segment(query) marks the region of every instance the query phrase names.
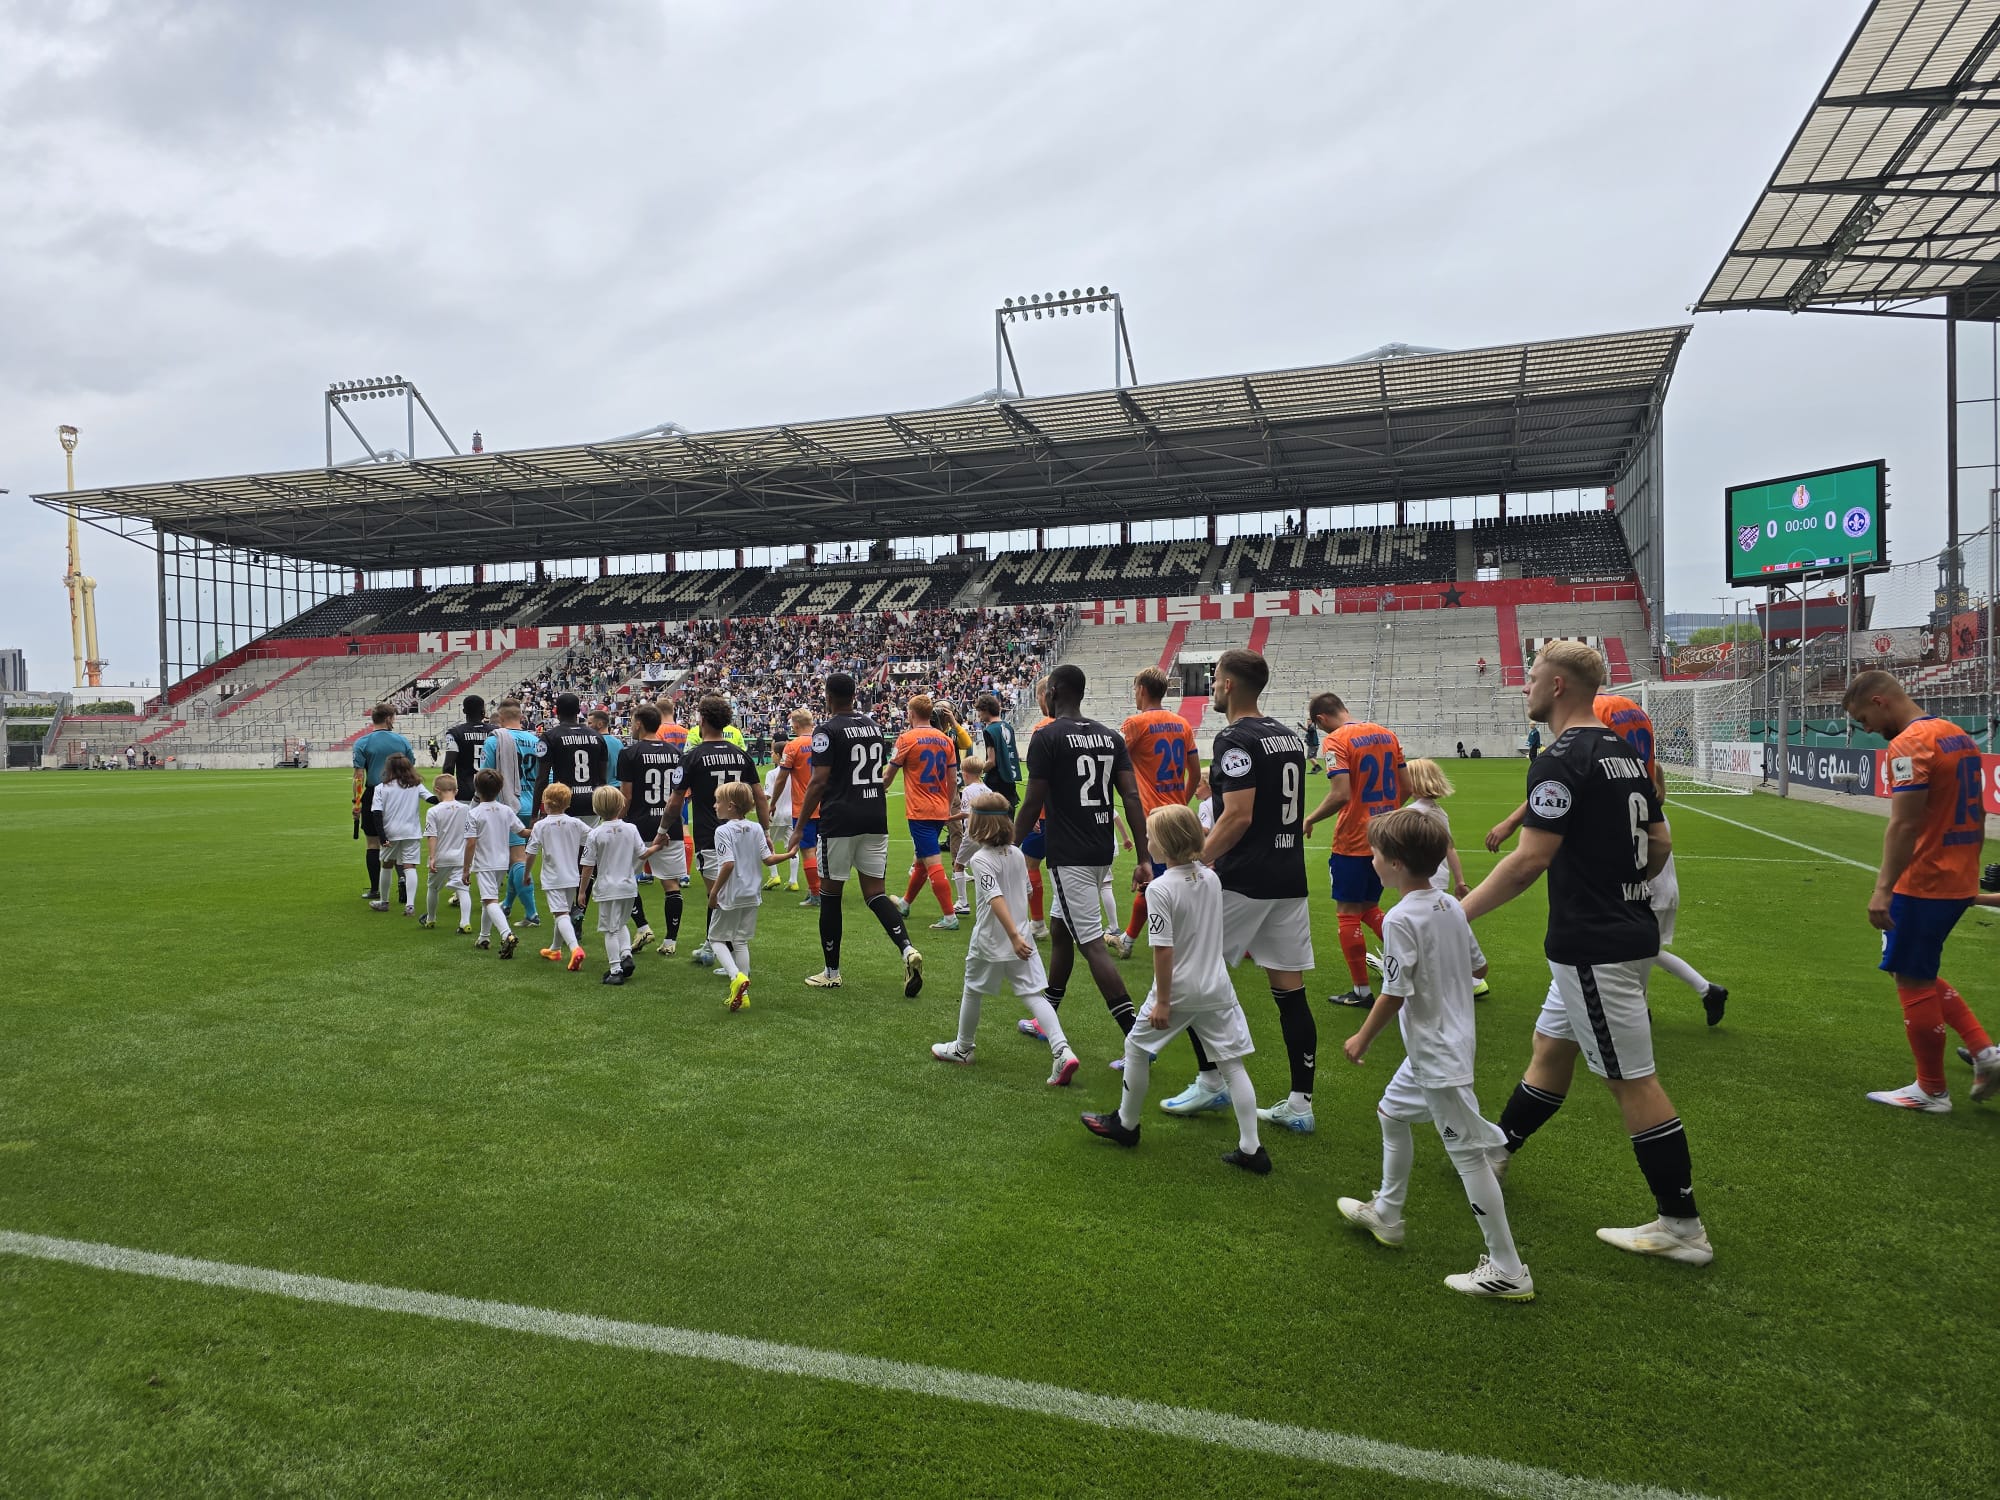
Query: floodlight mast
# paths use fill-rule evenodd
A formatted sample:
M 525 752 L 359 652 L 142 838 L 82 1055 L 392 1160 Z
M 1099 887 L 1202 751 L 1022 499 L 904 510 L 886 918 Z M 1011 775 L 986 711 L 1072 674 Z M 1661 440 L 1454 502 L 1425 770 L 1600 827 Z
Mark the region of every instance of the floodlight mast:
M 415 384 L 398 374 L 332 382 L 327 386 L 323 398 L 325 423 L 326 467 L 333 468 L 333 419 L 337 414 L 366 452 L 366 459 L 348 462 L 409 462 L 415 459 L 415 417 L 418 407 L 454 456 L 461 451 L 441 424 Z M 406 410 L 406 448 L 400 455 L 393 448 L 377 450 L 344 409 L 349 402 L 390 398 L 402 396 Z
M 995 378 L 993 398 L 1006 399 L 1005 372 L 1012 372 L 1014 395 L 1026 395 L 1008 332 L 1008 325 L 1014 321 L 1111 312 L 1114 364 L 1113 387 L 1122 389 L 1127 383 L 1138 383 L 1120 294 L 1107 287 L 1093 287 L 1007 298 L 995 311 Z
M 63 580 L 69 600 L 73 642 L 73 686 L 100 687 L 103 667 L 108 664 L 100 658 L 94 602 L 96 581 L 81 572 L 78 515 L 75 505 L 67 506 L 67 568 Z M 65 453 L 67 491 L 75 491 L 73 453 L 80 437 L 77 427 L 65 424 L 58 428 L 59 440 Z

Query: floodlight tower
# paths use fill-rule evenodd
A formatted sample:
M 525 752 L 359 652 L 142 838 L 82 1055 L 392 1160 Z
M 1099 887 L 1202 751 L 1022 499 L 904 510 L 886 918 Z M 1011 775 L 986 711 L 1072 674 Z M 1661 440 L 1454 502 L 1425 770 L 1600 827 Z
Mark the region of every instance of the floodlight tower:
M 1008 298 L 995 311 L 995 399 L 1004 399 L 1007 391 L 1002 366 L 1013 375 L 1015 394 L 1025 395 L 1007 326 L 1012 322 L 1110 312 L 1114 363 L 1114 388 L 1123 388 L 1128 378 L 1136 384 L 1136 374 L 1121 296 L 1106 285 Z
M 349 462 L 389 463 L 414 461 L 416 415 L 419 409 L 455 456 L 460 450 L 441 424 L 416 385 L 398 374 L 329 383 L 324 394 L 326 464 L 329 469 L 335 467 L 333 455 L 333 421 L 337 415 L 367 452 L 367 459 Z M 405 404 L 407 449 L 400 453 L 392 448 L 378 450 L 344 409 L 350 404 L 362 401 L 400 398 Z
M 69 598 L 73 643 L 74 687 L 100 687 L 102 669 L 106 664 L 99 656 L 94 600 L 96 581 L 81 572 L 78 514 L 73 504 L 67 508 L 67 569 L 63 581 Z M 59 438 L 66 457 L 66 490 L 75 491 L 73 453 L 79 441 L 79 430 L 66 424 L 59 427 Z

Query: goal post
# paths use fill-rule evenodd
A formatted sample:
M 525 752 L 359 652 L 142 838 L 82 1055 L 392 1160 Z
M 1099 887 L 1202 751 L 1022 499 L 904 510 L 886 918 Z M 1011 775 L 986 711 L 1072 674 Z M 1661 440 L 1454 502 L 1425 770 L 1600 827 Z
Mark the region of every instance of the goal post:
M 1639 699 L 1654 724 L 1655 750 L 1669 797 L 1747 795 L 1765 776 L 1770 748 L 1765 741 L 1751 681 L 1656 682 L 1639 683 Z

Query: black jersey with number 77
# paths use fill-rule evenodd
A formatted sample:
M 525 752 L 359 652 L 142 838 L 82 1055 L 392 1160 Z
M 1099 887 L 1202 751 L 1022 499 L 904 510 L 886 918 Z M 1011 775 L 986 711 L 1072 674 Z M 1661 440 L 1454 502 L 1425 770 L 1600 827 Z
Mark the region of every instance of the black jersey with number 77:
M 1027 758 L 1028 779 L 1045 783 L 1046 860 L 1049 867 L 1112 865 L 1116 853 L 1114 825 L 1121 775 L 1131 771 L 1130 755 L 1122 734 L 1095 720 L 1079 717 L 1054 718 L 1036 730 L 1030 741 Z
M 849 712 L 820 721 L 813 736 L 810 763 L 815 772 L 823 767 L 828 772 L 817 814 L 821 838 L 886 834 L 888 830 L 883 784 L 889 749 L 878 726 L 868 715 Z
M 1306 744 L 1294 730 L 1274 719 L 1259 716 L 1237 719 L 1218 733 L 1213 743 L 1209 774 L 1214 814 L 1220 820 L 1228 792 L 1255 791 L 1250 827 L 1216 863 L 1215 870 L 1224 890 L 1261 900 L 1307 896 L 1303 827 L 1306 778 Z

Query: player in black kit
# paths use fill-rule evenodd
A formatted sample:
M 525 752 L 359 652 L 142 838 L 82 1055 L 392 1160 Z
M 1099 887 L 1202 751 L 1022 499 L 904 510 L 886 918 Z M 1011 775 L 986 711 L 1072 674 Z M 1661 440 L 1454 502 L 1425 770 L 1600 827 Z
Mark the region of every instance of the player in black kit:
M 1647 766 L 1620 737 L 1597 721 L 1593 702 L 1604 681 L 1603 658 L 1582 642 L 1557 641 L 1538 652 L 1527 686 L 1528 715 L 1547 725 L 1554 743 L 1530 765 L 1526 814 L 1519 844 L 1462 903 L 1467 917 L 1474 920 L 1526 891 L 1547 871 L 1549 909 L 1545 948 L 1553 980 L 1535 1028 L 1531 1063 L 1500 1117 L 1510 1155 L 1555 1114 L 1567 1095 L 1579 1051 L 1591 1071 L 1604 1078 L 1618 1104 L 1641 1171 L 1654 1194 L 1659 1217 L 1645 1226 L 1598 1229 L 1599 1238 L 1619 1248 L 1699 1266 L 1713 1260 L 1713 1250 L 1695 1205 L 1690 1152 L 1682 1123 L 1656 1074 L 1644 984 L 1660 946 L 1648 885 L 1671 853 L 1668 829 Z
M 541 795 L 551 783 L 565 784 L 572 795 L 571 807 L 581 810 L 572 814 L 594 827 L 598 820 L 589 810 L 595 789 L 609 784 L 608 750 L 602 735 L 578 721 L 581 704 L 576 693 L 561 693 L 556 702 L 558 724 L 542 731 L 543 752 L 539 777 L 535 789 L 534 816 L 541 816 Z
M 641 703 L 633 712 L 635 738 L 621 749 L 616 773 L 625 799 L 625 817 L 650 846 L 660 829 L 668 802 L 682 781 L 682 748 L 656 738 L 664 717 L 654 703 Z M 657 950 L 662 957 L 674 955 L 684 911 L 682 888 L 688 878 L 684 842 L 677 837 L 663 843 L 658 852 L 647 855 L 642 872 L 651 874 L 661 883 L 663 922 L 666 933 Z
M 1317 1030 L 1304 987 L 1304 972 L 1314 967 L 1304 848 L 1305 795 L 1308 746 L 1295 729 L 1263 714 L 1259 701 L 1270 676 L 1268 662 L 1258 653 L 1234 648 L 1223 653 L 1216 666 L 1211 707 L 1230 721 L 1213 742 L 1208 768 L 1214 821 L 1203 854 L 1223 886 L 1223 952 L 1232 967 L 1246 955 L 1266 972 L 1290 1064 L 1291 1088 L 1288 1097 L 1257 1112 L 1261 1120 L 1302 1133 L 1312 1133 Z M 1161 1104 L 1164 1111 L 1178 1116 L 1231 1108 L 1231 1102 L 1220 1072 L 1210 1069 L 1197 1046 L 1197 1061 L 1203 1070 L 1186 1090 Z
M 1051 1006 L 1060 1006 L 1079 949 L 1122 1035 L 1131 1033 L 1136 1015 L 1121 972 L 1107 949 L 1099 889 L 1116 854 L 1114 818 L 1121 803 L 1137 856 L 1132 889 L 1143 890 L 1153 872 L 1139 790 L 1123 734 L 1080 714 L 1087 679 L 1080 668 L 1067 664 L 1057 667 L 1046 680 L 1044 704 L 1051 720 L 1036 730 L 1027 749 L 1027 787 L 1015 821 L 1017 844 L 1026 837 L 1046 810 L 1045 855 L 1052 895 L 1049 911 L 1052 952 L 1046 992 Z
M 903 957 L 905 997 L 916 997 L 923 985 L 923 956 L 910 942 L 901 913 L 883 888 L 887 864 L 887 818 L 883 784 L 889 748 L 873 718 L 855 711 L 856 682 L 847 673 L 835 672 L 824 681 L 828 716 L 817 724 L 811 744 L 811 773 L 801 807 L 794 809 L 793 830 L 785 854 L 797 852 L 801 831 L 810 820 L 818 819 L 821 890 L 819 925 L 825 967 L 804 982 L 814 988 L 841 987 L 842 893 L 846 880 L 858 877 L 866 903 Z
M 705 887 L 712 886 L 721 866 L 714 847 L 718 821 L 714 793 L 719 786 L 738 781 L 750 784 L 757 821 L 768 828 L 770 807 L 749 754 L 724 737 L 734 715 L 729 702 L 714 694 L 701 699 L 697 712 L 699 740 L 687 747 L 681 763 L 679 783 L 667 802 L 663 822 L 648 846 L 649 856 L 679 834 L 683 804 L 690 808 L 697 865 Z M 705 938 L 692 956 L 696 964 L 713 965 L 713 951 Z
M 462 784 L 469 785 L 481 762 L 484 743 L 495 731 L 495 726 L 486 720 L 486 703 L 480 695 L 470 694 L 463 701 L 464 722 L 447 729 L 443 739 L 443 757 L 440 773 L 454 775 Z

